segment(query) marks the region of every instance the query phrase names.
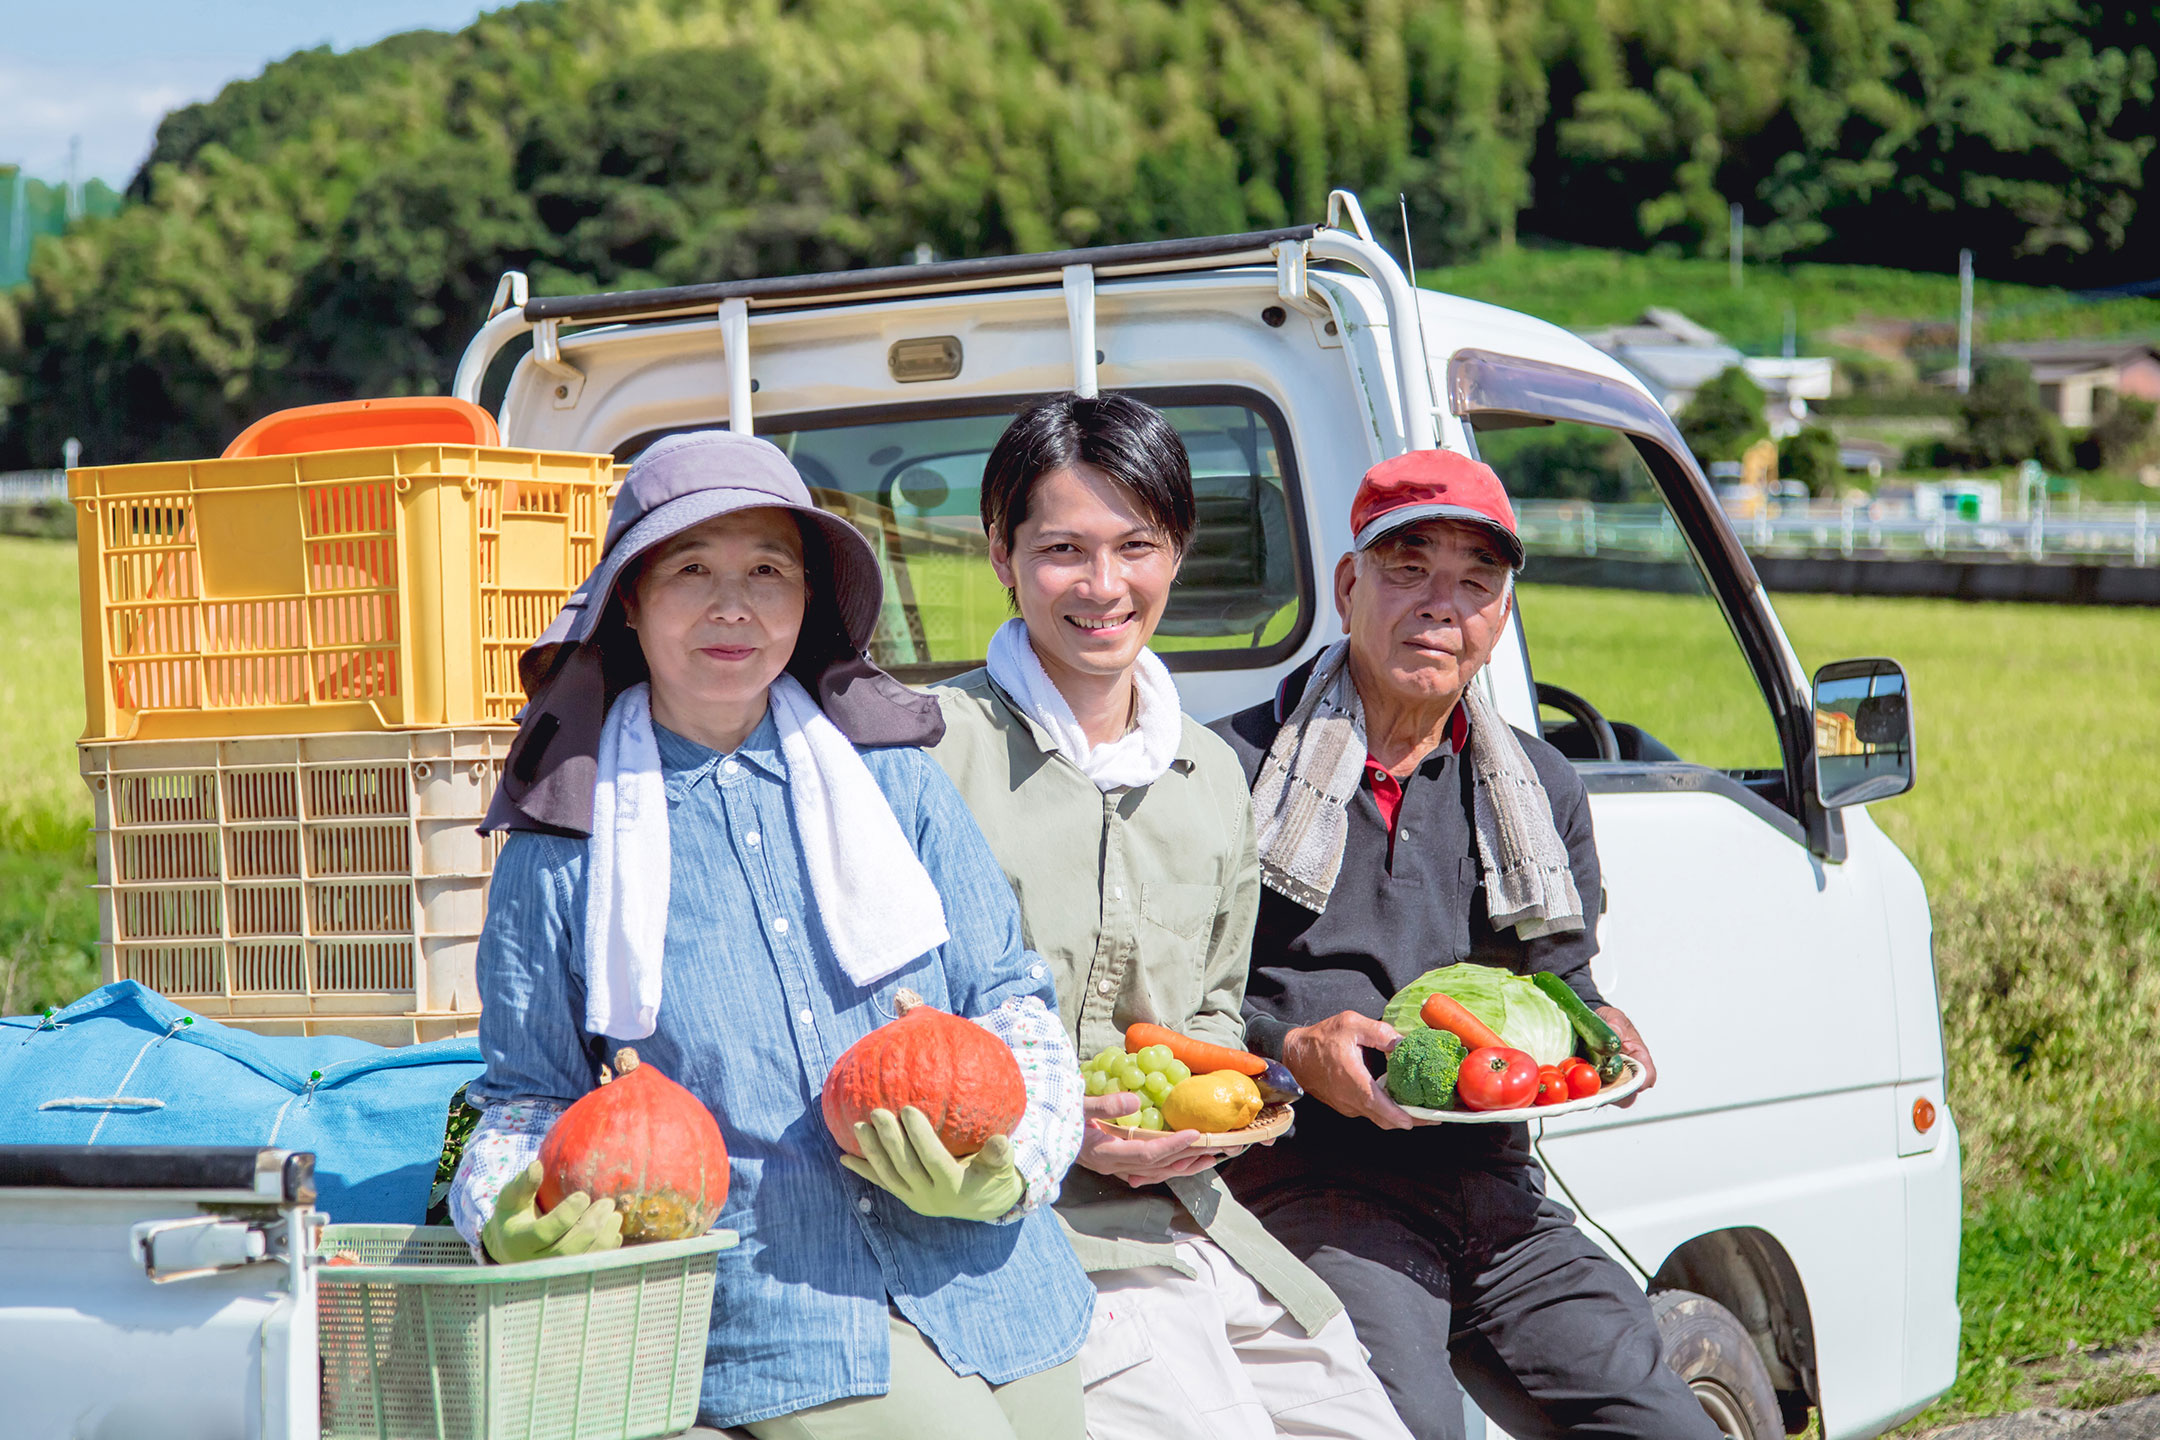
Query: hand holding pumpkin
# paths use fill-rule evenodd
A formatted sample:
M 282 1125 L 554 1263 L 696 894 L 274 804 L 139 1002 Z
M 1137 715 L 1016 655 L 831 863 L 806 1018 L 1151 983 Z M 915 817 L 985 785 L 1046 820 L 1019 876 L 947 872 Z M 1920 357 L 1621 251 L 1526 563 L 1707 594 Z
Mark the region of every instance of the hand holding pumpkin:
M 499 1265 L 612 1250 L 622 1245 L 622 1217 L 611 1198 L 594 1201 L 583 1191 L 566 1196 L 543 1216 L 537 1212 L 536 1201 L 545 1169 L 538 1160 L 506 1184 L 482 1233 L 483 1248 Z
M 1025 1184 L 1014 1166 L 1011 1142 L 1005 1134 L 992 1134 L 969 1158 L 957 1159 L 948 1151 L 922 1110 L 908 1105 L 898 1113 L 882 1108 L 872 1111 L 870 1120 L 856 1123 L 853 1132 L 862 1156 L 843 1154 L 840 1162 L 853 1173 L 895 1195 L 909 1208 L 926 1217 L 992 1222 L 1008 1213 L 1024 1196 Z

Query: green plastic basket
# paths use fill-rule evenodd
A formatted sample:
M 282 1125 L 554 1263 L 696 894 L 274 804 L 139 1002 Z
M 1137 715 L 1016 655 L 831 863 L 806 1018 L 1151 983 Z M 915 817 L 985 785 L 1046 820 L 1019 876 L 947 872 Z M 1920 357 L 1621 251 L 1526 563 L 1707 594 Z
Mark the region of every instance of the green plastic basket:
M 509 1266 L 477 1265 L 463 1239 L 451 1228 L 330 1224 L 321 1240 L 322 1259 L 352 1255 L 359 1263 L 318 1264 L 323 1440 L 644 1440 L 676 1434 L 694 1424 L 703 1373 L 718 1252 L 737 1243 L 733 1232 Z

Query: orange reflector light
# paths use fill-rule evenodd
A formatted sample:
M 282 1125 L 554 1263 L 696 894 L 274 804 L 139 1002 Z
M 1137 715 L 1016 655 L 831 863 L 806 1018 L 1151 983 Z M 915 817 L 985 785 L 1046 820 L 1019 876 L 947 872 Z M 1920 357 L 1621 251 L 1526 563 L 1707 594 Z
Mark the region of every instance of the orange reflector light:
M 1924 1134 L 1931 1130 L 1937 1118 L 1936 1106 L 1926 1096 L 1915 1099 L 1912 1110 L 1912 1121 L 1916 1132 Z

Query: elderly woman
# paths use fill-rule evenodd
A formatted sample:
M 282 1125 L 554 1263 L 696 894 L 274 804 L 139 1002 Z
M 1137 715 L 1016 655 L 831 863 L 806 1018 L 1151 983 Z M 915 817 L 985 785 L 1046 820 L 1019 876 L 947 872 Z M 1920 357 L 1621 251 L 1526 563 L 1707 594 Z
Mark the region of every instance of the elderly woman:
M 539 1138 L 624 1042 L 712 1109 L 730 1149 L 731 1187 L 720 1222 L 742 1238 L 721 1256 L 699 1418 L 760 1437 L 1082 1436 L 1078 1364 L 1094 1293 L 1047 1208 L 1079 1143 L 1079 1079 L 1045 967 L 1026 947 L 1005 877 L 947 778 L 918 747 L 942 732 L 936 706 L 873 668 L 862 653 L 880 607 L 881 581 L 871 550 L 848 524 L 815 508 L 798 473 L 770 443 L 722 431 L 664 438 L 637 460 L 615 504 L 600 565 L 527 659 L 528 707 L 485 828 L 506 831 L 478 961 L 486 1074 L 470 1091 L 485 1112 L 452 1192 L 458 1227 L 500 1263 L 620 1244 L 612 1202 L 571 1195 L 544 1216 L 534 1212 Z M 1030 1103 L 1013 1133 L 956 1162 L 913 1108 L 858 1128 L 864 1158 L 843 1155 L 822 1124 L 818 1100 L 827 1071 L 850 1045 L 892 1017 L 901 987 L 991 1030 L 1019 1057 Z

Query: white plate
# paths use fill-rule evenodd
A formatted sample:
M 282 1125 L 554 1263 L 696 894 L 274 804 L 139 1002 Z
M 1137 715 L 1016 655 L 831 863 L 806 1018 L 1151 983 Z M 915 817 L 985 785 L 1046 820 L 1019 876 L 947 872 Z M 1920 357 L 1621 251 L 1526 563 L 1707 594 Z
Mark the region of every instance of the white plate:
M 1400 1106 L 1406 1113 L 1417 1119 L 1437 1122 L 1482 1124 L 1511 1123 L 1562 1116 L 1601 1107 L 1625 1098 L 1641 1088 L 1647 1072 L 1630 1057 L 1622 1056 L 1628 1072 L 1620 1079 L 1607 1085 L 1596 1094 L 1556 1105 L 1523 1107 L 1495 1111 L 1444 1110 L 1408 1105 Z

